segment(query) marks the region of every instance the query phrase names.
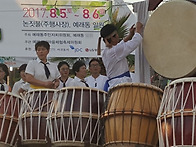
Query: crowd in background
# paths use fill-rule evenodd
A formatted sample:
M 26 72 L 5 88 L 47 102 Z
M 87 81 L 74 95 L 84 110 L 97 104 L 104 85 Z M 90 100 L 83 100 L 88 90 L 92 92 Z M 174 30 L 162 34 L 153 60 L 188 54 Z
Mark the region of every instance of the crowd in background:
M 72 67 L 71 68 L 67 61 L 59 61 L 58 64 L 52 63 L 49 64 L 55 64 L 55 65 L 58 70 L 57 75 L 55 78 L 58 78 L 59 82 L 58 86 L 56 87 L 47 87 L 49 88 L 60 89 L 64 87 L 88 87 L 95 88 L 101 90 L 103 90 L 104 85 L 106 80 L 108 79 L 103 72 L 105 70 L 102 62 L 100 58 L 92 58 L 89 62 L 88 68 L 87 70 L 87 66 L 84 61 L 79 59 L 74 63 Z M 26 78 L 32 78 L 25 75 L 27 75 L 25 72 L 28 64 L 23 64 L 19 67 L 17 71 L 19 74 L 20 79 L 17 80 L 12 86 L 8 84 L 7 79 L 9 75 L 9 70 L 7 66 L 1 62 L 0 67 L 0 77 L 1 91 L 8 91 L 18 95 L 21 93 L 27 92 L 28 90 L 37 89 L 48 88 L 46 87 L 33 87 L 32 89 L 32 85 L 27 82 Z M 37 68 L 34 72 L 36 71 L 41 74 L 41 70 L 36 65 L 35 67 Z M 45 66 L 42 62 L 40 65 L 41 67 L 43 64 L 43 70 Z M 46 75 L 42 73 L 46 78 L 47 79 Z M 44 78 L 42 77 L 41 76 L 40 80 Z M 28 61 L 31 63 L 33 61 Z

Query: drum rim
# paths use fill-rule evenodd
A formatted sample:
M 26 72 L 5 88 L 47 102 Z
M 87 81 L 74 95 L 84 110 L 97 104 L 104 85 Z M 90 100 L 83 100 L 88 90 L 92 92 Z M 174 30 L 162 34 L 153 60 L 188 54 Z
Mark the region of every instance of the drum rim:
M 21 96 L 11 92 L 5 91 L 0 91 L 0 94 L 5 94 L 11 96 L 15 96 L 15 97 L 23 99 Z
M 44 93 L 44 91 L 57 92 L 59 90 L 55 89 L 32 89 L 30 90 L 26 93 L 30 93 L 35 91 L 35 92 L 39 91 L 43 91 Z
M 136 141 L 129 141 L 123 140 L 123 142 L 121 141 L 109 141 L 104 144 L 104 146 L 108 147 L 107 146 L 109 145 L 116 144 L 117 147 L 118 143 L 120 145 L 121 144 L 123 144 L 121 145 L 126 144 L 124 145 L 132 143 L 133 144 L 137 144 L 139 143 Z M 143 143 L 143 144 L 141 142 L 138 144 L 142 145 L 144 145 L 146 147 L 150 147 L 153 145 L 151 144 L 147 144 Z
M 35 92 L 39 91 L 43 91 L 44 93 L 44 91 L 55 92 L 60 92 L 67 89 L 69 90 L 70 89 L 80 89 L 92 91 L 101 92 L 107 94 L 107 92 L 106 91 L 95 88 L 87 87 L 64 87 L 60 89 L 32 89 L 27 92 L 28 93 L 34 92 L 35 90 Z
M 185 82 L 196 82 L 196 77 L 185 77 L 187 78 L 183 78 L 177 79 L 171 82 L 169 85 L 172 85 Z
M 124 110 L 120 111 L 110 111 L 106 110 L 106 111 L 102 113 L 101 118 L 107 118 L 116 116 L 120 115 L 120 116 L 124 115 L 122 116 L 131 116 L 129 115 L 134 116 L 138 116 L 142 117 L 140 116 L 150 118 L 155 118 L 156 120 L 157 116 L 157 112 L 156 114 L 154 113 L 150 113 L 135 111 L 132 112 L 127 110 L 128 111 L 122 111 Z
M 59 140 L 57 141 L 53 141 L 51 142 L 55 145 L 67 145 L 67 147 L 71 146 L 69 145 L 75 145 L 73 146 L 77 145 L 79 147 L 83 147 L 85 144 L 85 142 L 78 141 L 68 140 L 64 141 L 66 140 Z M 91 142 L 91 145 L 97 146 L 97 145 Z M 79 146 L 80 145 L 82 146 Z
M 107 94 L 107 92 L 96 88 L 86 87 L 64 87 L 58 90 L 60 91 L 60 92 L 67 89 L 67 90 L 74 89 L 80 89 L 92 91 L 101 92 Z
M 112 93 L 115 89 L 122 87 L 126 87 L 130 86 L 135 87 L 140 87 L 153 88 L 155 90 L 163 93 L 163 90 L 158 87 L 155 86 L 150 84 L 144 83 L 120 83 L 122 84 L 118 84 L 110 89 L 108 93 Z

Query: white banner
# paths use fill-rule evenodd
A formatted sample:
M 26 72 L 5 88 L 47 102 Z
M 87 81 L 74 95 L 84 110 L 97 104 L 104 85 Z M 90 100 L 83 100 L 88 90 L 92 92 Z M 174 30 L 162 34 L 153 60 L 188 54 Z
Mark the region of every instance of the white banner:
M 36 42 L 41 40 L 45 40 L 49 42 L 51 46 L 49 57 L 90 57 L 97 56 L 96 54 L 97 42 L 99 35 L 100 28 L 103 28 L 104 22 L 108 20 L 111 6 L 112 5 L 110 1 L 76 1 L 54 0 L 5 0 L 1 2 L 0 9 L 0 28 L 1 32 L 0 39 L 0 56 L 4 56 L 25 57 L 36 57 L 34 46 Z

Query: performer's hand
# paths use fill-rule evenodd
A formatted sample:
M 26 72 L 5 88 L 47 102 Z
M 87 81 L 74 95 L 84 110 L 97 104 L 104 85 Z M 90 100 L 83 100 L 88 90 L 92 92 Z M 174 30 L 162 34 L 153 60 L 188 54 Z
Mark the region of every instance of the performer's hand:
M 133 24 L 131 28 L 129 30 L 129 34 L 133 36 L 135 32 L 135 24 Z
M 43 87 L 54 89 L 54 84 L 55 86 L 54 82 L 50 81 L 46 81 L 45 84 L 45 86 Z
M 141 22 L 137 22 L 136 25 L 136 32 L 142 34 L 143 30 L 143 24 Z
M 58 79 L 56 79 L 52 82 L 54 82 L 54 89 L 56 89 L 59 85 L 60 83 Z
M 123 38 L 124 42 L 128 42 L 126 41 L 131 40 L 135 32 L 135 24 L 133 24 L 131 28 L 129 29 L 129 33 L 124 39 Z
M 126 39 L 124 39 L 125 42 L 132 39 L 133 36 L 135 32 L 135 25 L 134 23 L 130 29 L 129 28 L 129 33 L 127 37 L 126 35 Z

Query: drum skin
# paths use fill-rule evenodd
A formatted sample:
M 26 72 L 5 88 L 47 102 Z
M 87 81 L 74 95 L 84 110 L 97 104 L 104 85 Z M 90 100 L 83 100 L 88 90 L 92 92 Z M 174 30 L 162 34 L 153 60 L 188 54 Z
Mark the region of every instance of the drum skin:
M 165 146 L 195 146 L 196 144 L 196 135 L 195 118 L 196 96 L 196 78 L 183 78 L 174 81 L 165 88 L 163 96 L 163 101 L 162 101 L 157 119 L 158 129 L 160 133 L 159 134 L 159 138 L 160 146 L 164 147 Z
M 61 89 L 57 100 L 54 104 L 54 108 L 52 110 L 51 116 L 49 120 L 50 124 L 51 138 L 52 144 L 55 146 L 98 146 L 102 144 L 101 140 L 103 124 L 101 124 L 100 116 L 104 111 L 104 104 L 107 94 L 106 92 L 99 90 L 91 88 L 81 87 L 67 87 Z
M 119 146 L 123 144 L 125 146 L 156 146 L 158 142 L 158 135 L 156 123 L 156 118 L 161 100 L 162 95 L 163 91 L 155 86 L 139 83 L 125 83 L 112 88 L 109 92 L 109 98 L 110 96 L 109 102 L 107 106 L 107 109 L 103 115 L 105 122 L 105 146 Z
M 155 10 L 149 18 L 144 29 L 143 42 L 143 48 L 144 54 L 148 62 L 155 71 L 164 77 L 171 79 L 176 79 L 186 77 L 194 76 L 196 73 L 196 67 L 195 62 L 196 64 L 195 52 L 196 40 L 195 42 L 196 34 L 196 28 L 195 30 L 196 22 L 196 7 L 194 3 L 188 1 L 178 0 L 173 0 L 175 1 L 170 1 L 163 4 Z
M 0 146 L 6 145 L 8 146 L 12 146 L 16 144 L 17 138 L 19 134 L 18 127 L 18 121 L 19 117 L 20 109 L 22 105 L 22 98 L 9 92 L 8 93 L 0 91 L 0 98 L 1 96 L 0 103 Z

